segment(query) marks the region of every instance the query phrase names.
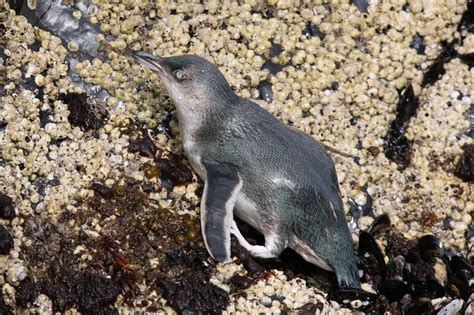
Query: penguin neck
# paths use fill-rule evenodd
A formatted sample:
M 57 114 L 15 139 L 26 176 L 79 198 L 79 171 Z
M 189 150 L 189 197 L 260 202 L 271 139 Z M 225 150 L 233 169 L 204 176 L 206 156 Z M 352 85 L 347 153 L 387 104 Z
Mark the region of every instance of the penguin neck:
M 182 140 L 185 141 L 194 140 L 197 133 L 201 128 L 210 122 L 219 122 L 224 120 L 238 103 L 240 99 L 238 96 L 233 93 L 227 97 L 217 96 L 196 103 L 191 101 L 185 104 L 176 104 L 177 113 Z

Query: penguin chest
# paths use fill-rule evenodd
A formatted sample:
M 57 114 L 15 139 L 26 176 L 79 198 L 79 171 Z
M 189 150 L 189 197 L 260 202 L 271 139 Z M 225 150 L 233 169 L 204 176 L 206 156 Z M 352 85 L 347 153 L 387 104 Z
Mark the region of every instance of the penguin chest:
M 196 143 L 193 139 L 186 139 L 183 143 L 183 148 L 186 155 L 192 167 L 202 180 L 205 181 L 206 179 L 206 173 L 205 168 L 202 163 L 201 160 L 201 153 Z

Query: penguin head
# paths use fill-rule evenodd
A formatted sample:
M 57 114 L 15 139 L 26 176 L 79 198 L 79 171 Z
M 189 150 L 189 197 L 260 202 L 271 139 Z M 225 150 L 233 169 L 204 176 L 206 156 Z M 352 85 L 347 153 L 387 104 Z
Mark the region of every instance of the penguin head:
M 159 57 L 143 52 L 139 52 L 134 54 L 135 59 L 141 64 L 153 70 L 159 77 L 165 86 L 169 94 L 177 106 L 183 110 L 210 110 L 209 106 L 225 103 L 225 100 L 234 98 L 235 94 L 230 87 L 225 78 L 215 65 L 203 58 L 193 55 L 186 55 L 167 57 Z

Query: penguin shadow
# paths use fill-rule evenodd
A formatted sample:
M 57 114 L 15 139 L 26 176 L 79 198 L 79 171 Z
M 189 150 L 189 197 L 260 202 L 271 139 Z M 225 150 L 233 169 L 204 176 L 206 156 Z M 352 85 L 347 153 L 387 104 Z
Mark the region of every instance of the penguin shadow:
M 336 277 L 334 273 L 325 270 L 306 261 L 298 254 L 290 248 L 285 249 L 279 257 L 274 259 L 265 259 L 252 257 L 249 252 L 239 244 L 237 240 L 232 235 L 231 246 L 233 255 L 237 257 L 247 271 L 250 278 L 249 285 L 259 280 L 264 279 L 273 275 L 271 271 L 273 269 L 282 271 L 288 280 L 299 277 L 305 280 L 308 285 L 319 289 L 324 292 L 336 292 L 339 290 Z M 264 236 L 255 229 L 235 216 L 234 218 L 243 236 L 251 243 L 257 245 L 265 245 Z

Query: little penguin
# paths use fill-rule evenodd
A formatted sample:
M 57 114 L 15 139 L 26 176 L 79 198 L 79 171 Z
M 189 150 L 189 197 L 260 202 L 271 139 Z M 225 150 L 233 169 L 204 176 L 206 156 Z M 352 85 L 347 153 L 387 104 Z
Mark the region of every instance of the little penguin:
M 335 167 L 329 155 L 315 139 L 297 130 L 287 126 L 254 102 L 240 97 L 234 92 L 223 75 L 214 64 L 198 56 L 188 55 L 161 57 L 143 52 L 133 54 L 136 60 L 156 73 L 163 83 L 176 107 L 184 151 L 192 167 L 205 183 L 201 203 L 201 224 L 204 242 L 210 255 L 219 262 L 230 262 L 231 233 L 235 236 L 239 243 L 255 257 L 266 258 L 277 258 L 286 247 L 291 248 L 309 262 L 329 271 L 334 271 L 340 288 L 360 288 L 360 281 L 351 237 L 345 217 Z M 265 245 L 252 245 L 242 235 L 234 219 L 234 215 L 258 230 L 265 237 Z

